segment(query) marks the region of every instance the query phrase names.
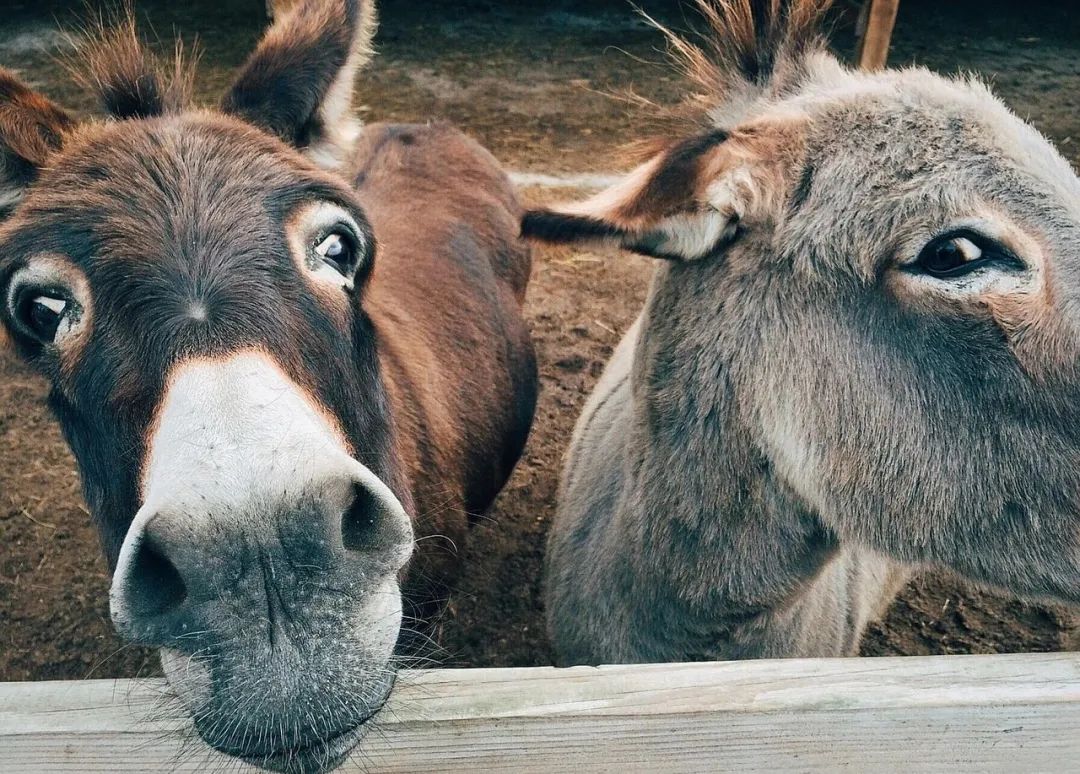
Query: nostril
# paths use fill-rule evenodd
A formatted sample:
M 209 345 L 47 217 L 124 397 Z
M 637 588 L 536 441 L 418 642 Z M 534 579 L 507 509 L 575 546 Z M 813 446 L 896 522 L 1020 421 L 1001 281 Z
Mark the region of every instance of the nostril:
M 128 598 L 134 614 L 139 617 L 150 617 L 162 615 L 182 604 L 187 595 L 187 589 L 179 572 L 170 560 L 148 541 L 144 541 L 140 547 L 128 578 Z
M 353 500 L 342 516 L 341 527 L 342 540 L 345 548 L 354 551 L 370 549 L 375 541 L 382 507 L 376 495 L 364 486 L 358 484 L 353 486 Z

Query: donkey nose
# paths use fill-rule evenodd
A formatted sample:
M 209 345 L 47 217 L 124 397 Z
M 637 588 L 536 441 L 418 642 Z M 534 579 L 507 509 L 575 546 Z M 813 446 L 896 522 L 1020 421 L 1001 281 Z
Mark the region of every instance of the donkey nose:
M 130 528 L 121 550 L 110 593 L 111 616 L 120 635 L 146 645 L 181 647 L 181 640 L 211 633 L 225 634 L 245 617 L 244 610 L 265 610 L 265 601 L 255 597 L 274 593 L 286 600 L 305 584 L 301 578 L 265 578 L 268 567 L 303 568 L 303 574 L 348 581 L 357 576 L 398 572 L 409 556 L 412 537 L 410 521 L 387 486 L 360 465 L 307 487 L 289 502 L 253 511 L 255 502 L 266 504 L 266 497 L 257 498 L 246 508 L 231 504 L 216 508 L 213 503 L 202 503 L 195 509 L 168 503 L 141 508 Z M 289 587 L 270 590 L 267 583 Z

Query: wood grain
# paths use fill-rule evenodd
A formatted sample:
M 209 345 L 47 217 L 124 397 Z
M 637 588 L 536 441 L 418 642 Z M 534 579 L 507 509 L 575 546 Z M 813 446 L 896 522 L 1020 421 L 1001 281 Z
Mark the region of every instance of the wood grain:
M 754 661 L 675 665 L 420 671 L 403 673 L 393 698 L 345 769 L 372 772 L 461 771 L 565 772 L 836 771 L 934 771 L 1025 772 L 1074 770 L 1080 760 L 1080 654 Z M 6 772 L 200 771 L 237 764 L 208 752 L 163 700 L 163 681 L 105 681 L 0 684 L 0 769 Z

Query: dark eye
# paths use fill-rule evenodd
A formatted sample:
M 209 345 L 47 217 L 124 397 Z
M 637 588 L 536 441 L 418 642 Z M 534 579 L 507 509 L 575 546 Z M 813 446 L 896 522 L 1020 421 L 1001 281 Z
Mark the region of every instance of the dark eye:
M 963 231 L 944 235 L 936 238 L 925 246 L 911 267 L 937 278 L 950 278 L 962 276 L 981 267 L 994 263 L 1005 269 L 1018 270 L 1024 268 L 1024 264 L 1003 246 L 991 239 L 971 231 Z
M 15 319 L 24 332 L 43 343 L 52 343 L 65 321 L 69 321 L 73 312 L 73 303 L 62 290 L 28 286 L 17 291 L 13 311 Z
M 355 239 L 348 233 L 341 231 L 333 231 L 321 239 L 314 247 L 314 251 L 322 260 L 344 276 L 351 276 L 357 265 L 357 251 Z

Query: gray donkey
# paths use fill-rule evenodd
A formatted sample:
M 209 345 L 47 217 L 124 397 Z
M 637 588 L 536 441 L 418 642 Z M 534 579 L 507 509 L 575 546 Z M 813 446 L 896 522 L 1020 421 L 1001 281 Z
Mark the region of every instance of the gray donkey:
M 1052 146 L 973 79 L 948 79 L 918 68 L 872 74 L 851 71 L 827 53 L 815 30 L 825 1 L 700 0 L 699 8 L 712 27 L 708 47 L 670 37 L 700 89 L 699 127 L 668 143 L 614 187 L 582 203 L 528 213 L 522 228 L 531 237 L 554 242 L 599 241 L 660 258 L 644 310 L 619 346 L 575 428 L 548 552 L 546 603 L 551 638 L 563 663 L 631 662 L 855 654 L 866 625 L 886 607 L 912 569 L 933 564 L 1018 594 L 1080 603 L 1080 180 Z

